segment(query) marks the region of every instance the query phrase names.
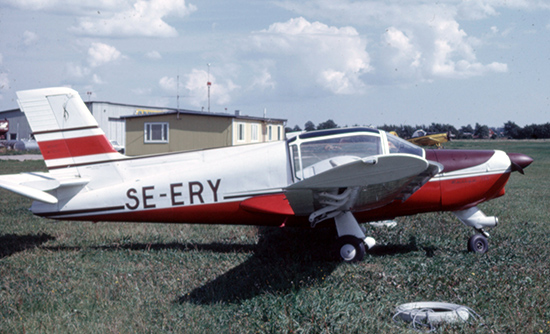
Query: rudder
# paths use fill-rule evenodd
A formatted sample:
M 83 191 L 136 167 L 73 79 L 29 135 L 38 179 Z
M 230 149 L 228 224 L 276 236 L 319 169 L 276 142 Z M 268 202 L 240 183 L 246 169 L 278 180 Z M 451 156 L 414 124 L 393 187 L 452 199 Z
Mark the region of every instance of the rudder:
M 19 106 L 27 119 L 49 170 L 71 167 L 93 163 L 106 162 L 110 160 L 124 158 L 112 146 L 102 130 L 76 91 L 69 88 L 60 87 L 21 91 L 17 92 Z

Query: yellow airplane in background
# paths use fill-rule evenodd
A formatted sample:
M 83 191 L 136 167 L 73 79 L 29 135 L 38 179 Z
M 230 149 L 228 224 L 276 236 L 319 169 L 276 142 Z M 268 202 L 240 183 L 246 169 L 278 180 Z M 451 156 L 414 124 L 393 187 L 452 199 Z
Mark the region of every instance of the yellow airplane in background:
M 406 140 L 419 146 L 436 146 L 441 149 L 441 144 L 447 142 L 451 140 L 451 135 L 449 132 L 441 133 L 432 133 L 430 134 L 423 130 L 419 129 L 414 132 L 412 138 Z M 396 132 L 392 130 L 391 134 L 398 136 Z

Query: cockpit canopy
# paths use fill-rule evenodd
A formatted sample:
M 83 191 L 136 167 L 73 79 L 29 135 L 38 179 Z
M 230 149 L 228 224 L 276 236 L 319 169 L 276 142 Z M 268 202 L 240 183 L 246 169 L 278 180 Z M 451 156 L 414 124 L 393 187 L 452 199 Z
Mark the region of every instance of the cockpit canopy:
M 425 157 L 423 149 L 400 138 L 379 130 L 368 128 L 346 128 L 303 133 L 288 140 L 291 156 L 294 178 L 302 180 L 339 165 L 374 155 L 400 153 L 406 153 Z

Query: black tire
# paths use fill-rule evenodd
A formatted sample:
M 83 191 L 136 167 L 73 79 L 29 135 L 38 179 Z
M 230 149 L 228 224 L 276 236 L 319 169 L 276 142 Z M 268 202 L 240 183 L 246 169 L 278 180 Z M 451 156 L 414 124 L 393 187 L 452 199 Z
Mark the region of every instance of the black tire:
M 357 262 L 362 261 L 365 255 L 365 245 L 363 240 L 351 235 L 346 235 L 338 238 L 336 246 L 337 257 L 345 262 Z
M 489 247 L 488 246 L 488 241 L 486 237 L 481 234 L 476 234 L 472 236 L 471 236 L 468 241 L 468 251 L 480 254 L 483 254 L 487 252 Z

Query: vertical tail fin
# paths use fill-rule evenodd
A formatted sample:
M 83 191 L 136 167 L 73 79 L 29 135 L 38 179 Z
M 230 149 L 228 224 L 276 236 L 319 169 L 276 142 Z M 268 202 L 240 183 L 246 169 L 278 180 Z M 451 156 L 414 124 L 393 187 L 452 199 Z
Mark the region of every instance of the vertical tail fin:
M 44 158 L 46 165 L 50 170 L 102 162 L 106 162 L 110 160 L 119 159 L 123 157 L 114 149 L 94 118 L 76 91 L 69 88 L 50 88 L 22 91 L 17 92 L 19 106 L 26 116 Z

